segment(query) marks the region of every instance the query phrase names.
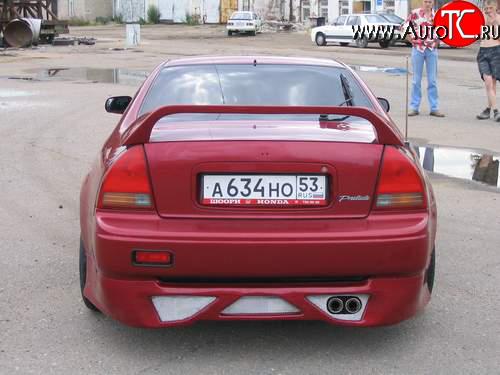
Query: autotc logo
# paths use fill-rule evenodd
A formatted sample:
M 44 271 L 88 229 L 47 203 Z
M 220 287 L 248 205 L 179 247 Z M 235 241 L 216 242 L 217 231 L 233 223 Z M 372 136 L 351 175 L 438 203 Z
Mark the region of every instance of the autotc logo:
M 434 18 L 434 31 L 439 39 L 449 45 L 455 47 L 464 47 L 469 45 L 480 39 L 499 39 L 498 26 L 489 27 L 485 25 L 484 15 L 479 8 L 470 2 L 461 0 L 457 0 L 449 3 L 438 9 Z

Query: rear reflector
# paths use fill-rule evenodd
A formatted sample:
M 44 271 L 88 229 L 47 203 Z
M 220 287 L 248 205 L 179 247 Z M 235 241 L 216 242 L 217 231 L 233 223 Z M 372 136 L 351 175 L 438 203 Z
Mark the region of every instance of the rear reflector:
M 391 146 L 386 146 L 384 152 L 382 165 L 377 190 L 377 196 L 375 206 L 376 209 L 426 208 L 424 183 L 421 175 L 416 166 L 404 150 Z
M 162 322 L 171 322 L 184 320 L 192 317 L 214 301 L 217 298 L 209 296 L 156 296 L 152 298 L 154 306 Z
M 234 303 L 225 309 L 221 314 L 227 315 L 260 314 L 291 314 L 301 312 L 295 306 L 278 297 L 268 296 L 247 296 L 239 299 Z
M 124 152 L 114 163 L 110 168 L 104 177 L 101 188 L 98 203 L 98 208 L 118 208 L 149 209 L 153 208 L 152 195 L 146 159 L 143 148 L 140 144 L 139 146 L 132 147 Z
M 172 265 L 172 254 L 167 251 L 145 251 L 139 250 L 134 252 L 133 257 L 133 263 L 139 265 L 156 265 L 160 266 L 163 265 Z

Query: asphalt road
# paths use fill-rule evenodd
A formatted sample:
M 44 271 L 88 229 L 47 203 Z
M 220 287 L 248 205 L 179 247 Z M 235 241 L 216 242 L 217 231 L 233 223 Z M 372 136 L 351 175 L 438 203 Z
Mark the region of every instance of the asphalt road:
M 0 151 L 0 374 L 178 374 L 322 374 L 326 373 L 381 374 L 494 374 L 500 370 L 500 355 L 500 190 L 437 175 L 431 177 L 437 195 L 439 214 L 436 285 L 432 301 L 423 314 L 396 326 L 365 329 L 339 328 L 316 322 L 217 323 L 206 322 L 185 328 L 150 330 L 128 328 L 84 308 L 79 295 L 77 258 L 79 237 L 78 202 L 80 184 L 102 143 L 119 118 L 103 111 L 103 102 L 109 95 L 133 94 L 135 86 L 94 83 L 86 79 L 63 81 L 10 80 L 5 77 L 34 77 L 37 69 L 53 67 L 121 67 L 149 71 L 158 61 L 183 54 L 255 53 L 326 56 L 342 53 L 342 58 L 352 64 L 404 66 L 399 50 L 392 56 L 372 49 L 364 50 L 311 46 L 304 34 L 292 37 L 288 34 L 265 35 L 260 39 L 202 39 L 185 34 L 181 29 L 146 29 L 140 52 L 108 50 L 122 44 L 116 28 L 81 29 L 76 32 L 99 36 L 103 41 L 93 47 L 45 48 L 36 50 L 10 51 L 0 54 Z M 488 149 L 500 154 L 500 125 L 493 122 L 478 123 L 473 117 L 484 105 L 484 96 L 474 63 L 473 52 L 460 50 L 461 62 L 445 57 L 440 66 L 440 86 L 443 110 L 449 115 L 444 120 L 421 116 L 410 121 L 410 136 L 420 143 Z M 363 77 L 377 94 L 391 99 L 394 119 L 403 126 L 405 76 L 361 72 Z M 453 51 L 442 51 L 447 56 Z

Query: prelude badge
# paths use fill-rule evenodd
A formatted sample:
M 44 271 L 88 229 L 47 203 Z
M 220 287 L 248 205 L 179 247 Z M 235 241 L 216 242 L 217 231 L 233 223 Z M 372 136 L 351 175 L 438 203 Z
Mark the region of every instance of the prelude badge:
M 362 196 L 363 195 L 340 195 L 338 199 L 339 202 L 348 201 L 368 201 L 370 200 L 370 196 L 366 195 Z

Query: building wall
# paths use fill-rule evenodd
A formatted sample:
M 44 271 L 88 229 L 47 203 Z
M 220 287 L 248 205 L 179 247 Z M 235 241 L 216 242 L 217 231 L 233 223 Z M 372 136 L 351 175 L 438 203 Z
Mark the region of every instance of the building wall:
M 110 11 L 109 4 L 114 1 L 115 14 L 121 14 L 126 22 L 135 22 L 142 18 L 146 19 L 149 5 L 156 5 L 162 13 L 162 20 L 178 23 L 186 21 L 186 15 L 198 16 L 201 22 L 210 23 L 224 22 L 234 10 L 251 10 L 260 15 L 263 19 L 272 20 L 290 20 L 290 1 L 292 5 L 294 22 L 302 22 L 307 25 L 310 17 L 324 16 L 327 22 L 331 22 L 342 13 L 391 11 L 405 19 L 408 13 L 408 5 L 411 9 L 418 4 L 420 6 L 422 0 L 106 0 L 101 1 L 95 0 L 59 0 L 60 12 L 64 12 L 63 8 L 72 3 L 77 13 L 81 13 L 80 7 L 87 2 L 106 4 L 106 11 Z M 476 2 L 482 0 L 470 0 Z M 99 8 L 94 5 L 95 9 Z
M 92 21 L 96 19 L 96 17 L 111 17 L 113 14 L 113 0 L 58 0 L 57 7 L 58 19 L 80 18 Z
M 147 11 L 150 5 L 156 6 L 160 11 L 160 19 L 163 21 L 178 23 L 185 23 L 187 15 L 197 17 L 201 23 L 218 23 L 220 18 L 220 0 L 114 0 L 115 4 L 115 15 L 121 14 L 125 22 L 137 22 L 140 18 L 147 19 Z
M 308 25 L 309 17 L 314 17 L 323 16 L 330 23 L 341 14 L 354 13 L 370 12 L 374 13 L 384 11 L 393 12 L 401 17 L 406 18 L 408 14 L 408 3 L 411 2 L 410 7 L 420 6 L 423 0 L 291 0 L 293 5 L 293 13 L 296 22 L 302 22 Z M 282 19 L 289 20 L 290 0 L 238 0 L 238 10 L 253 10 L 265 19 Z M 470 0 L 474 3 L 482 0 Z

